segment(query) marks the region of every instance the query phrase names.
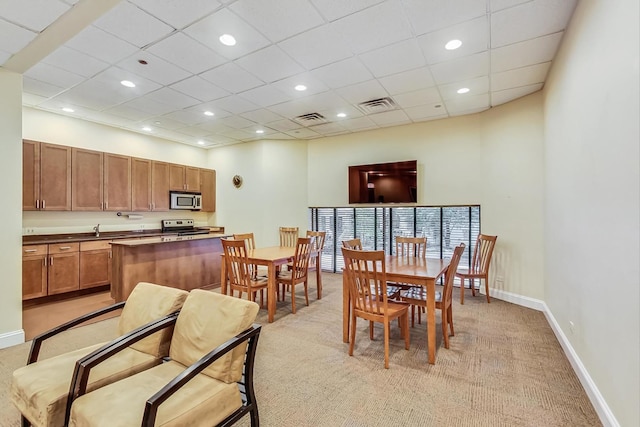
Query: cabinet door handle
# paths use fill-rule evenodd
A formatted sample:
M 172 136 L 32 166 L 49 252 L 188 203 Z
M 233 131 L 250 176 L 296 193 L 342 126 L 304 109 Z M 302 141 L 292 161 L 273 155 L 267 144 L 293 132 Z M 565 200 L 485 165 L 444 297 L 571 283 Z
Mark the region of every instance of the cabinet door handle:
M 51 256 L 50 259 L 50 265 L 53 266 L 53 256 Z
M 25 249 L 24 252 L 30 253 L 37 252 L 37 249 Z
M 71 246 L 62 246 L 58 248 L 61 250 L 66 250 L 71 249 Z
M 152 210 L 155 210 L 155 203 L 152 203 Z
M 47 257 L 44 257 L 43 260 L 43 266 L 46 267 L 47 265 Z
M 39 199 L 36 199 L 36 209 L 39 209 Z
M 104 202 L 104 210 L 107 210 L 108 206 L 108 203 L 106 202 Z
M 42 203 L 42 209 L 45 209 L 45 201 L 43 198 Z

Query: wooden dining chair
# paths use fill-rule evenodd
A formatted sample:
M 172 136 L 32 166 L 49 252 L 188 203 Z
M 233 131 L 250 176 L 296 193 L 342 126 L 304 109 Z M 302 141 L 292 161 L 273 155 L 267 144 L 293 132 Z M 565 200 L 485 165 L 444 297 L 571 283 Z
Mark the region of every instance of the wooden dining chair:
M 422 258 L 422 259 L 426 258 L 427 244 L 427 237 L 411 237 L 397 236 L 395 246 L 395 254 L 398 256 L 411 257 Z
M 326 231 L 317 231 L 307 230 L 306 236 L 312 239 L 311 242 L 311 253 L 309 262 L 308 271 L 317 271 L 317 298 L 320 299 L 322 294 L 322 284 L 321 267 L 322 253 L 326 238 Z
M 358 238 L 353 238 L 355 239 L 343 240 L 342 242 L 342 246 L 348 249 L 362 250 L 362 244 L 360 239 Z
M 445 275 L 445 281 L 443 291 L 436 291 L 435 300 L 435 307 L 441 311 L 441 319 L 443 338 L 445 348 L 449 349 L 449 335 L 454 336 L 454 331 L 452 309 L 452 294 L 453 284 L 460 259 L 465 248 L 465 244 L 463 242 L 455 248 Z M 415 308 L 422 309 L 426 309 L 427 297 L 425 288 L 421 286 L 405 290 L 401 292 L 401 299 L 411 305 L 412 327 L 414 323 L 414 315 Z M 450 328 L 450 335 L 448 330 Z
M 349 292 L 351 304 L 350 336 L 349 355 L 353 357 L 356 329 L 356 321 L 358 317 L 369 321 L 369 329 L 370 339 L 373 340 L 374 331 L 373 326 L 374 322 L 382 323 L 384 332 L 384 360 L 385 368 L 389 369 L 389 341 L 391 320 L 399 319 L 401 333 L 405 342 L 405 349 L 409 350 L 410 342 L 408 315 L 409 304 L 390 300 L 387 295 L 387 286 L 385 262 L 385 255 L 383 251 L 365 251 L 349 249 L 342 247 L 342 251 L 345 264 L 344 273 Z
M 488 280 L 490 263 L 497 238 L 497 236 L 479 234 L 477 239 L 472 258 L 471 264 L 469 269 L 460 269 L 455 276 L 461 279 L 460 292 L 460 304 L 464 304 L 464 298 L 465 288 L 464 284 L 465 280 L 469 280 L 472 296 L 475 296 L 475 279 L 484 280 L 487 302 L 490 303 L 489 286 Z
M 280 246 L 291 247 L 295 247 L 297 243 L 297 240 L 299 236 L 299 227 L 279 227 Z
M 254 233 L 239 233 L 233 234 L 233 240 L 244 240 L 247 251 L 250 251 L 256 248 L 256 245 L 254 237 Z M 263 266 L 252 265 L 252 276 L 255 280 L 258 277 L 267 277 L 268 273 L 267 268 Z
M 299 237 L 297 240 L 296 249 L 291 269 L 286 271 L 281 271 L 276 280 L 278 285 L 283 285 L 285 289 L 290 289 L 291 293 L 292 309 L 292 313 L 296 314 L 295 295 L 295 286 L 302 283 L 304 287 L 305 298 L 307 307 L 309 305 L 308 292 L 308 269 L 311 250 L 311 237 Z
M 264 278 L 255 277 L 253 273 L 253 265 L 248 263 L 246 241 L 244 240 L 221 239 L 229 282 L 229 295 L 234 296 L 234 291 L 238 291 L 241 299 L 243 292 L 247 293 L 247 299 L 255 302 L 257 292 L 260 291 L 260 305 L 264 307 L 264 291 L 267 287 L 268 279 Z

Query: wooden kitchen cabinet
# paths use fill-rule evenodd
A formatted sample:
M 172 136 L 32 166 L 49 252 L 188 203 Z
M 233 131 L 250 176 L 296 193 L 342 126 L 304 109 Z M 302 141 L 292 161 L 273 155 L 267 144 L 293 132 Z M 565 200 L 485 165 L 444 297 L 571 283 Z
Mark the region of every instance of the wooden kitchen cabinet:
M 202 211 L 207 212 L 215 212 L 216 206 L 216 177 L 215 170 L 200 169 L 200 179 L 202 198 Z
M 49 262 L 47 274 L 48 284 L 48 295 L 52 295 L 77 290 L 79 289 L 79 244 L 76 242 L 72 243 L 49 244 L 48 250 L 49 254 Z
M 111 245 L 109 240 L 80 242 L 79 269 L 79 289 L 86 289 L 111 283 Z
M 104 153 L 104 210 L 109 211 L 130 211 L 132 202 L 131 197 L 132 192 L 131 179 L 131 157 L 107 153 Z
M 47 295 L 47 277 L 48 255 L 47 244 L 43 245 L 38 245 L 24 246 L 22 253 L 22 299 L 25 300 L 45 296 Z
M 170 164 L 170 189 L 176 191 L 181 191 L 196 192 L 200 191 L 200 168 L 174 164 Z
M 103 162 L 104 152 L 73 148 L 72 151 L 72 163 L 73 167 L 72 178 L 72 187 L 73 191 L 72 204 L 72 210 L 77 211 L 99 211 L 103 210 L 103 189 L 104 185 Z
M 170 188 L 170 164 L 164 162 L 152 161 L 152 180 L 151 184 L 152 204 L 152 211 L 168 211 L 170 208 L 170 198 L 169 194 Z
M 23 140 L 23 210 L 57 210 L 61 211 L 70 210 L 72 198 L 71 189 L 71 179 L 72 151 L 71 147 L 43 143 L 37 141 Z
M 152 211 L 152 161 L 150 160 L 137 158 L 131 158 L 131 209 L 134 211 Z

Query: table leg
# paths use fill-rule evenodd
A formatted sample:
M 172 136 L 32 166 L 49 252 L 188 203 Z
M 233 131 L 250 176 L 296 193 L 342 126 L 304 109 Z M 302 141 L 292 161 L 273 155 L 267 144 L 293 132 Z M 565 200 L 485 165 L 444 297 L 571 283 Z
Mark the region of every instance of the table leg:
M 268 301 L 268 322 L 270 323 L 274 321 L 275 314 L 276 308 L 277 292 L 275 270 L 275 266 L 272 262 L 267 265 L 268 273 L 267 299 Z
M 428 353 L 428 360 L 429 364 L 435 364 L 436 340 L 436 318 L 435 313 L 436 309 L 435 304 L 435 280 L 430 280 L 427 284 L 427 305 L 426 309 L 427 327 Z
M 343 274 L 343 334 L 343 342 L 348 344 L 349 340 L 350 314 L 350 301 L 347 283 L 346 277 L 344 273 Z
M 221 266 L 221 292 L 223 295 L 227 295 L 227 280 L 226 265 L 226 261 L 223 257 L 222 259 Z

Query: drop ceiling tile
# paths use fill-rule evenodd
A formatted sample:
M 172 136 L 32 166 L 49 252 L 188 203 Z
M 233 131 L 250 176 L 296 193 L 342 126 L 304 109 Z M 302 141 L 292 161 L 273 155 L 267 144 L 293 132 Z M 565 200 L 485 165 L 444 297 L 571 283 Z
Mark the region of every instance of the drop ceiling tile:
M 309 70 L 341 60 L 353 56 L 351 50 L 343 38 L 329 26 L 320 26 L 283 41 L 278 44 L 279 47 L 304 67 Z
M 446 0 L 402 0 L 412 26 L 416 35 L 420 35 L 434 31 L 482 16 L 486 14 L 486 2 L 475 0 L 458 0 L 454 1 Z
M 314 107 L 315 111 L 323 110 L 328 109 L 332 109 L 348 105 L 342 97 L 331 91 L 327 91 L 319 94 L 312 95 L 304 99 L 307 104 Z
M 532 39 L 491 50 L 491 69 L 493 73 L 549 61 L 553 59 L 562 39 L 563 31 L 545 36 Z
M 273 112 L 287 118 L 293 118 L 303 114 L 307 114 L 315 112 L 313 106 L 308 105 L 303 99 L 295 99 L 290 101 L 289 101 L 269 107 L 268 109 Z
M 248 55 L 235 61 L 235 63 L 265 82 L 273 82 L 305 71 L 301 66 L 294 61 L 277 46 L 273 45 Z
M 493 13 L 491 20 L 491 43 L 493 48 L 500 47 L 564 30 L 572 14 L 576 4 L 576 0 L 533 0 L 533 1 Z
M 347 1 L 341 0 L 310 0 L 328 21 L 333 21 L 343 17 L 380 3 L 385 0 L 351 0 Z
M 243 129 L 256 124 L 252 121 L 238 116 L 231 116 L 221 119 L 219 122 L 224 125 L 228 126 L 235 129 Z
M 421 105 L 405 109 L 406 114 L 415 122 L 435 119 L 447 117 L 447 113 L 442 103 L 435 103 L 433 104 Z
M 461 81 L 439 86 L 438 88 L 443 100 L 454 99 L 467 96 L 472 96 L 487 93 L 489 90 L 489 76 L 483 76 L 477 78 Z M 465 94 L 458 94 L 457 90 L 464 87 L 469 88 L 469 92 Z
M 235 59 L 260 49 L 271 43 L 261 34 L 228 9 L 221 9 L 213 14 L 195 23 L 184 30 L 185 33 L 222 56 L 229 59 Z M 226 46 L 219 42 L 219 37 L 223 34 L 228 34 L 233 35 L 236 39 L 238 43 L 234 46 Z
M 276 122 L 283 119 L 281 116 L 269 110 L 265 109 L 260 109 L 241 114 L 242 117 L 257 123 L 262 124 L 267 124 L 271 122 Z
M 295 140 L 296 138 L 286 134 L 278 132 L 271 134 L 268 137 L 268 139 L 273 140 Z
M 441 103 L 440 93 L 436 87 L 429 88 L 401 94 L 395 95 L 393 99 L 400 107 L 404 109 L 422 105 Z
M 194 125 L 199 124 L 203 122 L 203 116 L 201 112 L 194 110 L 188 110 L 177 110 L 170 113 L 164 115 L 162 118 L 166 118 L 182 123 L 186 125 Z
M 41 32 L 71 8 L 69 5 L 58 1 L 46 0 L 32 0 L 28 1 L 20 0 L 2 0 L 0 6 L 2 10 L 1 13 L 3 18 L 13 23 L 37 32 Z
M 473 110 L 473 111 L 485 109 L 489 109 L 489 93 L 467 96 L 445 100 L 445 105 L 448 112 L 453 115 L 459 113 Z
M 502 104 L 538 91 L 542 89 L 543 85 L 542 83 L 537 84 L 499 91 L 492 92 L 491 97 L 491 105 L 496 106 Z
M 30 93 L 25 92 L 23 91 L 22 97 L 22 101 L 23 105 L 30 106 L 36 106 L 47 100 L 47 98 L 45 97 Z
M 403 110 L 393 110 L 395 111 L 381 112 L 383 113 L 372 114 L 368 116 L 371 120 L 379 126 L 385 126 L 405 124 L 412 122 Z
M 341 122 L 350 119 L 361 117 L 363 116 L 363 113 L 353 105 L 348 105 L 344 104 L 342 105 L 337 105 L 331 108 L 323 109 L 319 110 L 318 112 L 325 117 L 332 121 Z M 337 117 L 338 112 L 347 115 L 344 117 Z
M 491 77 L 491 85 L 492 91 L 499 91 L 522 86 L 526 86 L 538 83 L 542 83 L 545 81 L 551 62 L 544 63 L 507 71 L 493 74 Z
M 220 7 L 221 3 L 215 0 L 190 0 L 185 2 L 184 0 L 130 0 L 135 4 L 149 13 L 176 28 L 180 29 L 211 13 Z
M 375 77 L 381 77 L 411 70 L 424 66 L 426 62 L 418 43 L 416 39 L 409 39 L 397 43 L 374 50 L 360 55 L 360 59 L 368 69 L 372 72 Z
M 42 62 L 85 77 L 90 77 L 108 68 L 109 64 L 103 61 L 82 52 L 69 48 L 65 46 L 61 46 L 42 60 Z
M 417 38 L 426 58 L 427 63 L 432 64 L 438 63 L 458 58 L 485 51 L 489 48 L 489 42 L 488 38 L 489 30 L 489 21 L 487 16 L 483 16 L 451 27 L 449 27 L 423 35 Z M 463 43 L 458 49 L 452 50 L 445 49 L 446 43 L 455 39 L 459 40 Z
M 314 77 L 311 73 L 305 72 L 277 81 L 271 84 L 271 85 L 292 98 L 302 98 L 329 90 L 329 88 L 320 80 Z M 307 89 L 303 91 L 298 91 L 294 88 L 300 84 L 306 85 Z
M 157 19 L 131 3 L 125 1 L 119 3 L 112 9 L 94 22 L 94 25 L 108 32 L 141 48 L 173 32 L 174 28 Z
M 112 115 L 124 118 L 135 121 L 140 121 L 145 120 L 155 115 L 154 108 L 148 108 L 144 110 L 137 108 L 141 103 L 140 99 L 136 99 L 131 101 L 131 103 L 126 103 L 113 108 L 106 109 L 105 112 Z M 161 107 L 156 111 L 162 112 Z M 168 107 L 164 106 L 164 110 L 166 111 Z
M 0 50 L 12 54 L 16 53 L 29 44 L 37 35 L 37 33 L 0 19 L 0 34 L 3 34 L 0 38 Z
M 159 83 L 164 85 L 168 85 L 191 76 L 190 73 L 146 51 L 139 51 L 139 52 L 119 62 L 118 66 L 123 69 L 130 71 L 138 75 Z M 139 60 L 147 61 L 146 65 L 139 64 Z
M 340 34 L 349 45 L 352 51 L 356 53 L 362 53 L 394 43 L 412 37 L 410 26 L 397 0 L 390 0 L 340 19 L 330 24 L 333 29 Z
M 165 116 L 157 116 L 149 119 L 149 122 L 153 124 L 155 127 L 169 130 L 173 130 L 181 128 L 185 126 L 185 124 L 181 122 L 171 119 Z
M 295 138 L 306 139 L 310 139 L 317 138 L 321 136 L 320 134 L 308 128 L 301 128 L 290 131 L 284 133 Z
M 301 128 L 301 127 L 302 126 L 297 123 L 287 119 L 282 119 L 284 120 L 279 120 L 267 123 L 267 125 L 271 128 L 282 132 L 289 131 Z
M 209 82 L 198 76 L 193 76 L 191 77 L 171 85 L 170 87 L 196 99 L 206 102 L 221 98 L 230 95 L 229 92 Z
M 42 62 L 35 65 L 25 72 L 24 75 L 34 79 L 42 81 L 59 87 L 68 88 L 76 85 L 85 80 L 86 79 L 82 76 Z
M 490 8 L 491 11 L 493 12 L 515 6 L 516 5 L 530 1 L 531 0 L 489 0 Z
M 201 77 L 218 86 L 232 93 L 239 93 L 262 85 L 264 82 L 260 80 L 234 63 L 228 63 L 201 74 Z
M 115 63 L 131 55 L 139 49 L 132 44 L 94 26 L 89 26 L 83 30 L 65 44 L 67 47 L 72 48 L 111 64 Z M 96 50 L 96 46 L 101 47 Z
M 107 77 L 109 69 L 93 79 L 83 82 L 58 96 L 64 100 L 85 107 L 100 110 L 123 103 L 146 93 L 159 87 L 154 82 L 144 81 L 135 88 L 126 88 L 115 81 Z
M 240 92 L 239 96 L 261 107 L 266 107 L 288 101 L 292 98 L 271 85 L 264 85 L 241 93 Z
M 234 130 L 227 132 L 221 133 L 222 136 L 242 141 L 246 141 L 251 140 L 255 138 L 255 134 L 253 134 L 243 129 L 234 129 Z
M 102 123 L 107 125 L 125 129 L 131 129 L 135 132 L 142 133 L 140 128 L 136 121 L 123 117 L 116 116 L 102 112 L 91 112 L 82 118 L 98 123 Z
M 39 108 L 46 109 L 55 113 L 64 115 L 72 117 L 80 117 L 84 116 L 86 112 L 91 111 L 81 106 L 68 103 L 56 98 L 52 98 L 39 103 Z M 70 108 L 74 110 L 74 111 L 70 113 L 62 111 L 62 108 Z
M 344 119 L 341 123 L 344 128 L 353 131 L 360 131 L 364 130 L 377 128 L 377 126 L 369 117 L 363 116 L 364 117 L 359 117 L 347 119 Z
M 0 66 L 2 66 L 12 55 L 10 53 L 0 50 Z
M 239 0 L 229 6 L 235 13 L 253 26 L 273 42 L 277 42 L 322 24 L 324 23 L 322 18 L 311 4 L 306 1 L 296 0 Z
M 335 90 L 335 93 L 339 95 L 351 104 L 357 104 L 365 101 L 387 97 L 389 94 L 381 84 L 376 79 L 372 79 L 363 82 L 343 87 Z
M 196 138 L 201 138 L 206 136 L 210 134 L 210 132 L 206 130 L 202 129 L 199 128 L 195 126 L 190 126 L 192 127 L 186 127 L 178 129 L 174 131 L 180 133 Z
M 349 58 L 311 71 L 312 76 L 324 82 L 329 88 L 338 88 L 372 79 L 372 75 L 362 63 L 357 58 Z
M 211 104 L 226 111 L 236 114 L 240 114 L 249 111 L 255 110 L 259 108 L 259 106 L 239 96 L 235 95 L 230 96 L 213 101 L 211 101 Z
M 487 51 L 480 53 L 432 65 L 430 68 L 436 84 L 444 84 L 458 81 L 471 79 L 477 77 L 488 75 L 489 71 L 489 55 Z
M 200 103 L 200 101 L 173 89 L 167 87 L 163 87 L 146 95 L 145 98 L 149 99 L 180 109 L 190 107 Z
M 207 124 L 212 123 L 222 118 L 228 117 L 232 115 L 231 113 L 215 105 L 213 101 L 205 103 L 203 103 L 189 107 L 188 107 L 183 110 L 195 116 L 200 118 L 199 125 L 202 126 Z M 205 115 L 207 111 L 215 114 L 212 116 Z
M 192 73 L 197 74 L 227 62 L 227 60 L 210 49 L 200 43 L 180 32 L 177 32 L 148 48 L 147 51 L 179 67 Z
M 49 98 L 65 90 L 61 87 L 30 78 L 27 76 L 23 76 L 23 92 L 34 95 L 37 95 L 45 98 Z
M 404 72 L 384 77 L 379 79 L 380 83 L 389 94 L 393 95 L 426 88 L 434 86 L 433 78 L 428 67 L 422 67 L 417 69 Z
M 161 85 L 151 80 L 145 78 L 133 72 L 117 67 L 110 67 L 90 79 L 103 83 L 105 87 L 109 87 L 109 91 L 113 91 L 121 93 L 128 99 L 134 97 L 141 96 L 154 90 L 160 89 Z M 136 84 L 135 88 L 127 88 L 119 83 L 124 80 L 128 80 Z
M 343 124 L 336 122 L 327 123 L 316 125 L 311 128 L 315 132 L 325 135 L 330 135 L 344 133 L 348 130 L 341 125 Z

